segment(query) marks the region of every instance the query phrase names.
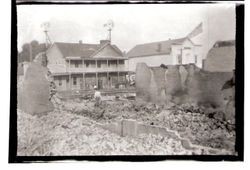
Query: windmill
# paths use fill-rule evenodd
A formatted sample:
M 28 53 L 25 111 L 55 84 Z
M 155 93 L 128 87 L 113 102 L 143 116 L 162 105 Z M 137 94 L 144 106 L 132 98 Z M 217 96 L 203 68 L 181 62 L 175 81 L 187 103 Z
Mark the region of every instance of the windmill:
M 52 43 L 48 34 L 48 30 L 50 26 L 50 23 L 48 22 L 43 22 L 45 23 L 41 24 L 41 29 L 42 27 L 44 34 L 45 32 L 45 40 L 46 50 L 51 43 Z
M 111 43 L 111 32 L 114 26 L 114 22 L 112 20 L 108 20 L 106 24 L 104 24 L 104 26 L 107 30 L 108 32 L 107 41 L 108 39 Z
M 48 34 L 48 30 L 50 26 L 50 23 L 49 22 L 45 22 L 41 24 L 41 29 L 42 27 L 44 34 L 45 32 L 45 51 L 44 55 L 45 54 L 43 58 L 42 59 L 42 65 L 47 66 L 48 61 L 46 53 L 47 53 L 47 50 L 52 43 Z

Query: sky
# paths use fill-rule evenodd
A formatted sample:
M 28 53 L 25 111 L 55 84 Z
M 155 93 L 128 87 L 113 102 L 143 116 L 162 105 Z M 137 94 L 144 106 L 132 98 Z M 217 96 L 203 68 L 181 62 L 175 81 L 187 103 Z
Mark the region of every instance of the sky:
M 41 43 L 45 41 L 45 36 L 41 27 L 42 22 L 50 22 L 49 35 L 52 42 L 79 42 L 80 39 L 83 43 L 98 43 L 102 39 L 106 39 L 107 35 L 107 29 L 102 26 L 109 20 L 114 21 L 114 27 L 112 31 L 112 44 L 116 44 L 122 51 L 128 51 L 136 45 L 144 43 L 152 42 L 185 37 L 190 32 L 198 25 L 202 22 L 203 32 L 192 40 L 197 44 L 201 44 L 206 52 L 217 40 L 228 40 L 235 39 L 235 7 L 233 3 L 226 3 L 222 4 L 150 4 L 98 5 L 23 5 L 17 6 L 18 34 L 18 50 L 20 51 L 23 44 L 35 40 Z

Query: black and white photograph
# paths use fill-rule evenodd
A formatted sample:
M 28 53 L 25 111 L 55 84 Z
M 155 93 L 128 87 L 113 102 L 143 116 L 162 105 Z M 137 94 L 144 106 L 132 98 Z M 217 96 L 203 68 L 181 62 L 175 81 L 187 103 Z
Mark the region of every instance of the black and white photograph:
M 174 156 L 188 156 L 192 161 L 192 156 L 223 156 L 238 160 L 242 153 L 242 136 L 243 123 L 239 122 L 243 115 L 243 108 L 238 110 L 236 105 L 240 92 L 236 88 L 240 72 L 236 69 L 237 61 L 242 61 L 245 56 L 239 56 L 235 46 L 240 40 L 236 38 L 237 30 L 236 17 L 237 3 L 174 3 L 100 4 L 22 4 L 20 0 L 16 7 L 16 45 L 17 53 L 13 60 L 16 60 L 16 104 L 15 108 L 16 120 L 9 122 L 16 125 L 16 157 L 31 157 L 84 156 L 101 156 L 105 157 L 116 156 L 120 159 L 127 156 Z M 236 56 L 242 59 L 237 60 Z

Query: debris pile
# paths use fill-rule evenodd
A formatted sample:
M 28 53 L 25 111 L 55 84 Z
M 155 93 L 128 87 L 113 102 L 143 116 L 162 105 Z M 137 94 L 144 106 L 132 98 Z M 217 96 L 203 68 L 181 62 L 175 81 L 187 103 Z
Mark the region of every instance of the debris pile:
M 127 136 L 126 137 L 122 137 L 110 132 L 97 127 L 92 120 L 82 116 L 66 113 L 68 112 L 51 112 L 46 115 L 40 116 L 27 114 L 19 110 L 18 111 L 18 149 L 17 154 L 20 156 L 44 156 L 67 155 L 146 155 L 150 155 L 154 154 L 159 155 L 174 155 L 201 154 L 201 150 L 197 150 L 193 151 L 183 148 L 180 141 L 170 138 L 157 135 L 146 134 L 140 135 L 135 138 Z
M 73 113 L 79 115 L 86 116 L 98 122 L 104 123 L 109 122 L 113 122 L 118 121 L 124 119 L 132 119 L 152 125 L 158 125 L 176 131 L 181 134 L 182 137 L 188 138 L 193 144 L 220 149 L 225 149 L 229 150 L 234 151 L 235 137 L 235 125 L 228 122 L 223 118 L 225 113 L 221 111 L 216 110 L 212 108 L 207 108 L 195 105 L 196 104 L 170 105 L 169 106 L 163 105 L 159 105 L 151 103 L 128 101 L 123 100 L 121 101 L 103 101 L 100 107 L 94 107 L 94 103 L 90 101 L 69 102 L 64 105 L 66 112 Z
M 164 112 L 164 114 L 159 114 L 158 119 L 157 124 L 167 127 L 172 130 L 176 130 L 182 135 L 180 136 L 186 137 L 190 139 L 192 143 L 204 146 L 221 149 L 226 149 L 234 151 L 235 137 L 235 125 L 229 123 L 221 118 L 221 116 L 216 116 L 223 114 L 220 112 L 210 112 L 206 113 L 206 110 L 204 110 L 195 106 L 188 107 L 185 105 L 178 107 L 180 108 L 175 107 Z

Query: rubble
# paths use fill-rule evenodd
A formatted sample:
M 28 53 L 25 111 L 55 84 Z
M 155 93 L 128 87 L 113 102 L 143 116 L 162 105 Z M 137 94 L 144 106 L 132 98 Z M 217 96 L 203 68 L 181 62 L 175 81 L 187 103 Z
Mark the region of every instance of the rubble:
M 176 140 L 158 135 L 144 134 L 137 136 L 139 137 L 133 138 L 128 136 L 122 137 L 108 131 L 102 129 L 95 126 L 95 124 L 92 120 L 82 116 L 70 114 L 66 112 L 61 113 L 57 112 L 52 112 L 42 116 L 30 115 L 18 110 L 18 147 L 17 154 L 20 156 L 41 156 L 72 155 L 146 155 L 184 155 L 192 154 L 195 153 L 182 147 L 181 141 Z M 197 154 L 201 151 L 197 150 Z
M 65 111 L 79 115 L 86 116 L 98 122 L 104 123 L 107 122 L 112 122 L 124 119 L 132 119 L 152 125 L 157 125 L 168 128 L 175 131 L 179 132 L 182 136 L 190 139 L 192 143 L 213 148 L 234 150 L 235 136 L 235 125 L 223 119 L 224 113 L 213 108 L 208 109 L 194 104 L 172 105 L 167 106 L 165 105 L 159 105 L 152 103 L 148 103 L 141 101 L 117 100 L 103 101 L 100 107 L 94 107 L 93 101 L 85 100 L 81 102 L 65 102 L 64 107 Z
M 234 121 L 227 122 L 224 118 L 225 113 L 212 107 L 208 108 L 203 107 L 196 104 L 188 104 L 176 105 L 172 103 L 167 103 L 169 105 L 150 103 L 139 100 L 128 100 L 122 97 L 117 98 L 113 97 L 104 97 L 100 105 L 96 108 L 94 100 L 81 98 L 79 99 L 63 100 L 53 96 L 52 101 L 56 109 L 51 112 L 35 115 L 31 115 L 18 110 L 18 155 L 29 156 L 41 155 L 45 156 L 62 155 L 103 155 L 118 154 L 126 155 L 137 154 L 135 155 L 146 154 L 168 155 L 177 154 L 214 154 L 219 153 L 202 149 L 187 149 L 183 140 L 169 138 L 158 135 L 146 134 L 141 134 L 135 137 L 126 136 L 122 137 L 96 126 L 96 123 L 116 122 L 125 119 L 130 119 L 150 125 L 160 126 L 178 132 L 181 138 L 185 138 L 191 142 L 191 144 L 200 146 L 229 151 L 234 154 L 235 134 L 235 128 Z

